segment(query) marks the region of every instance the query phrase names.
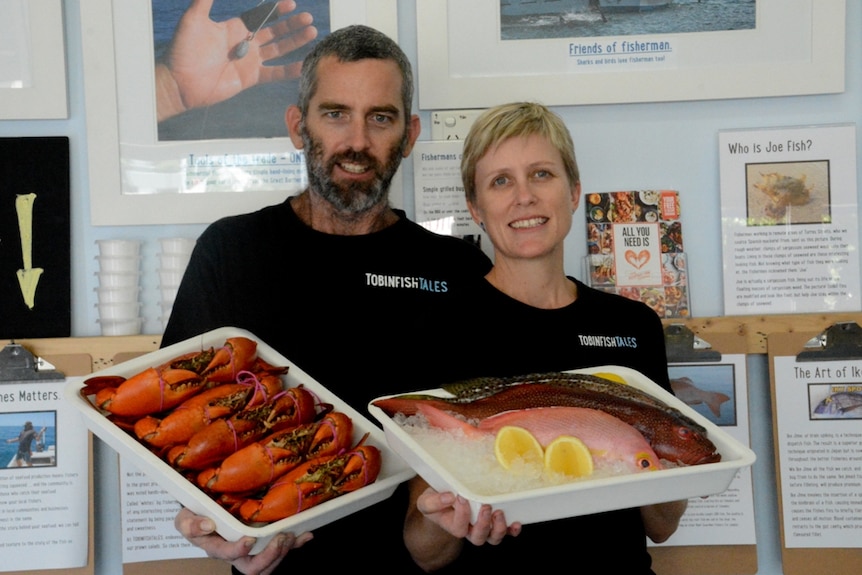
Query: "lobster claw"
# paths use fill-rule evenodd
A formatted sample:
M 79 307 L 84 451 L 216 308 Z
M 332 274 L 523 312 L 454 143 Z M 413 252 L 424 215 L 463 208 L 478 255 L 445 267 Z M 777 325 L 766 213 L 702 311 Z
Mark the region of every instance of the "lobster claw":
M 255 365 L 257 343 L 249 338 L 237 337 L 226 340 L 225 345 L 217 351 L 212 349 L 181 355 L 156 367 L 151 367 L 127 379 L 117 376 L 96 376 L 85 381 L 82 392 L 85 396 L 95 394 L 95 407 L 119 416 L 132 417 L 141 417 L 173 408 L 200 392 L 211 383 L 217 384 L 235 380 L 239 372 Z
M 282 384 L 279 376 L 269 376 L 259 380 L 249 372 L 249 379 L 240 378 L 239 383 L 226 383 L 206 390 L 186 400 L 161 419 L 151 416 L 146 416 L 134 422 L 134 432 L 139 439 L 154 447 L 167 447 L 175 444 L 186 443 L 195 434 L 217 419 L 230 416 L 247 406 L 259 403 L 281 391 Z
M 354 491 L 375 481 L 381 469 L 381 452 L 374 446 L 359 443 L 356 447 L 342 454 L 317 458 L 302 464 L 286 474 L 272 485 L 261 499 L 248 499 L 239 506 L 239 517 L 248 523 L 276 521 L 296 514 L 304 510 L 348 492 Z
M 206 469 L 198 475 L 197 482 L 204 490 L 222 493 L 235 493 L 262 488 L 310 458 L 337 454 L 350 446 L 352 439 L 352 420 L 341 412 L 331 412 L 320 420 L 273 433 L 261 440 L 246 446 L 225 458 L 217 468 Z
M 242 448 L 273 432 L 313 421 L 316 415 L 315 406 L 316 397 L 304 387 L 299 386 L 286 389 L 263 404 L 242 410 L 225 419 L 216 420 L 192 436 L 186 445 L 181 445 L 171 448 L 167 454 L 167 461 L 175 467 L 185 469 L 203 470 Z
M 173 408 L 203 389 L 203 380 L 195 372 L 178 369 L 170 369 L 160 372 L 154 368 L 149 368 L 114 387 L 106 386 L 96 392 L 95 406 L 120 416 L 142 416 Z
M 257 342 L 245 337 L 233 337 L 226 340 L 225 345 L 217 350 L 209 363 L 201 372 L 203 378 L 210 382 L 217 383 L 235 380 L 240 372 L 251 369 L 255 364 L 257 357 Z

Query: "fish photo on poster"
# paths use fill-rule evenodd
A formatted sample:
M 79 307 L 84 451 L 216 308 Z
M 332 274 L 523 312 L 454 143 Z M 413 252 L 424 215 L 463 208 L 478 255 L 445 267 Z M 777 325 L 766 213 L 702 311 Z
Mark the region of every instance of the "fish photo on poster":
M 810 418 L 814 420 L 857 419 L 862 419 L 862 383 L 834 384 L 809 384 L 809 396 Z
M 830 164 L 828 160 L 799 162 L 751 163 L 746 164 L 747 190 L 746 194 L 747 220 L 749 226 L 769 226 L 791 224 L 827 224 L 832 222 L 830 180 Z
M 731 364 L 702 365 L 698 364 L 671 364 L 668 368 L 672 388 L 676 397 L 718 426 L 737 426 L 735 371 L 735 366 Z

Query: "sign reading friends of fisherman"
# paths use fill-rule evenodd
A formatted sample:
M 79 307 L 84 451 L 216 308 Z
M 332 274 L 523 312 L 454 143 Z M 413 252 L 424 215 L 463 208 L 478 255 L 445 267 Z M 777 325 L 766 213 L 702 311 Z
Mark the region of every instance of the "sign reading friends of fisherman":
M 719 135 L 725 315 L 859 311 L 859 286 L 857 191 L 855 125 L 846 124 L 830 126 L 723 131 Z

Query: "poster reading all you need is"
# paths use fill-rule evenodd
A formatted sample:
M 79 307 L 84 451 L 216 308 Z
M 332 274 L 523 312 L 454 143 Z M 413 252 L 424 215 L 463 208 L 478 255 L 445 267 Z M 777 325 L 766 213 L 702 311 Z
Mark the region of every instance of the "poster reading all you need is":
M 662 318 L 687 317 L 690 310 L 686 262 L 682 237 L 679 195 L 675 190 L 637 190 L 586 194 L 586 205 L 588 254 L 587 258 L 588 280 L 592 287 L 646 303 Z

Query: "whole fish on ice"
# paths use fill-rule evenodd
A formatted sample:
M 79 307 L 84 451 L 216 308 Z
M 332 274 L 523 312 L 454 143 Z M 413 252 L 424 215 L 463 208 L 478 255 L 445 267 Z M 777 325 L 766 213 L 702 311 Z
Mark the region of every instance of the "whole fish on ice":
M 696 386 L 690 378 L 686 377 L 671 379 L 670 383 L 676 397 L 688 405 L 692 406 L 702 404 L 706 405 L 716 417 L 720 417 L 721 404 L 730 400 L 729 396 L 723 393 L 704 390 Z
M 419 405 L 430 405 L 459 415 L 468 420 L 481 420 L 503 412 L 541 407 L 581 407 L 601 410 L 629 424 L 642 434 L 659 457 L 672 462 L 690 465 L 720 461 L 721 457 L 712 441 L 708 439 L 704 428 L 672 407 L 645 393 L 626 385 L 599 378 L 577 374 L 542 374 L 509 380 L 494 378 L 495 383 L 490 390 L 485 384 L 488 380 L 482 380 L 482 389 L 473 400 L 468 392 L 462 393 L 462 397 L 446 398 L 420 394 L 408 394 L 376 400 L 372 403 L 390 416 L 398 412 L 408 416 L 415 414 Z
M 575 407 L 554 407 L 534 408 L 505 412 L 483 419 L 476 426 L 431 405 L 420 405 L 418 411 L 435 427 L 446 429 L 459 429 L 468 437 L 480 437 L 488 434 L 495 435 L 504 426 L 514 426 L 524 428 L 534 436 L 543 448 L 562 435 L 577 436 L 587 447 L 595 461 L 604 461 L 607 465 L 619 465 L 632 473 L 662 469 L 659 458 L 641 433 L 619 419 L 599 410 Z

